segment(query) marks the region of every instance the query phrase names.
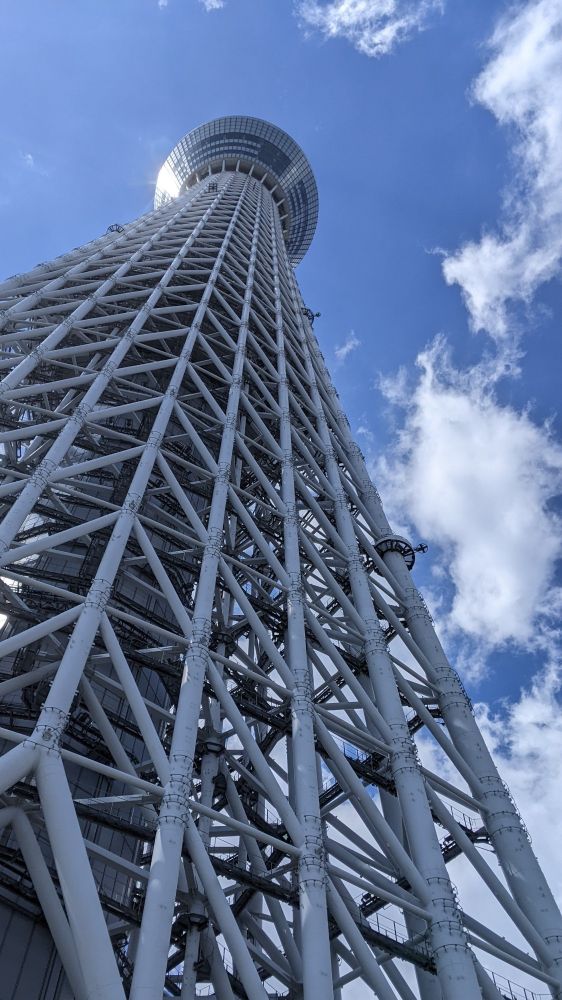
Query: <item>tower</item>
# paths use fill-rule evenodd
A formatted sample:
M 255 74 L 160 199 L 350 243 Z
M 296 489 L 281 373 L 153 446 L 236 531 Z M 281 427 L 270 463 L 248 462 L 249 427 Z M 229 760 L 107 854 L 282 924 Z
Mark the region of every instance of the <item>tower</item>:
M 177 144 L 159 173 L 154 212 L 0 286 L 2 481 L 0 485 L 1 628 L 0 993 L 2 1000 L 160 1000 L 161 996 L 325 1000 L 471 1000 L 562 995 L 562 921 L 509 792 L 497 774 L 458 676 L 448 663 L 412 577 L 415 549 L 389 526 L 323 361 L 293 270 L 311 243 L 317 216 L 316 182 L 303 152 L 282 130 L 254 118 L 228 117 L 195 129 Z M 449 863 L 462 864 L 478 887 L 478 910 L 463 906 L 449 875 Z M 525 994 L 512 984 L 522 978 L 531 984 Z

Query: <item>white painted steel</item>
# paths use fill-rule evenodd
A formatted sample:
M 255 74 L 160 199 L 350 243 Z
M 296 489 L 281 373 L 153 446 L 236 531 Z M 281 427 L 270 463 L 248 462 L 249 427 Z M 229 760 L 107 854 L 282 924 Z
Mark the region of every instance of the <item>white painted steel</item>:
M 508 980 L 527 975 L 528 997 L 561 996 L 562 922 L 511 798 L 497 774 L 459 679 L 446 660 L 412 576 L 413 548 L 393 534 L 335 393 L 293 273 L 285 239 L 301 239 L 281 213 L 289 202 L 260 163 L 225 161 L 189 178 L 188 192 L 112 235 L 0 284 L 1 456 L 0 787 L 3 791 L 0 914 L 17 899 L 43 917 L 77 1000 L 152 1000 L 175 995 L 190 1000 L 203 988 L 222 1000 L 239 996 L 347 1000 L 359 984 L 384 1000 L 496 1000 L 505 994 L 478 956 Z M 464 908 L 447 873 L 450 859 L 460 858 L 514 926 L 513 942 Z M 443 775 L 421 767 L 415 748 L 419 731 L 448 762 Z M 479 844 L 494 850 L 506 879 L 501 881 Z M 405 962 L 414 966 L 418 982 L 403 975 Z M 9 934 L 0 959 L 9 962 Z

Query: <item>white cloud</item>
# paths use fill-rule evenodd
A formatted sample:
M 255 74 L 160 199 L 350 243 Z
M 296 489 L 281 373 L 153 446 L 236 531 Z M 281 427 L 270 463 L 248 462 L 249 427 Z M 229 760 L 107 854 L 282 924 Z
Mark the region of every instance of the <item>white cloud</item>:
M 48 176 L 48 171 L 40 164 L 32 153 L 28 151 L 27 152 L 21 151 L 19 155 L 20 164 L 22 165 L 24 169 L 36 175 L 44 177 Z
M 548 426 L 535 424 L 529 414 L 498 403 L 495 390 L 497 379 L 505 370 L 503 362 L 485 362 L 463 373 L 453 369 L 444 341 L 440 338 L 416 359 L 422 374 L 412 391 L 399 393 L 391 384 L 389 397 L 404 407 L 404 423 L 398 435 L 396 449 L 373 472 L 386 500 L 414 525 L 422 537 L 439 545 L 443 553 L 442 562 L 455 588 L 448 624 L 490 648 L 509 640 L 529 643 L 538 617 L 546 616 L 550 603 L 549 589 L 556 560 L 562 549 L 560 520 L 550 507 L 551 501 L 562 492 L 562 447 L 553 439 Z
M 548 425 L 537 425 L 529 413 L 500 405 L 496 391 L 498 379 L 517 373 L 517 343 L 520 331 L 514 331 L 509 306 L 516 300 L 529 302 L 540 283 L 559 273 L 562 260 L 562 46 L 562 0 L 530 0 L 501 21 L 491 38 L 492 58 L 475 83 L 474 94 L 503 123 L 517 127 L 517 181 L 506 200 L 502 227 L 496 235 L 486 233 L 478 243 L 469 243 L 444 261 L 445 280 L 460 283 L 474 329 L 486 329 L 496 340 L 498 354 L 461 373 L 453 368 L 441 337 L 417 358 L 422 375 L 412 389 L 404 372 L 383 389 L 390 402 L 404 407 L 404 421 L 395 454 L 377 470 L 400 516 L 409 518 L 423 537 L 438 544 L 444 554 L 440 565 L 455 588 L 449 615 L 441 604 L 445 629 L 460 630 L 471 639 L 470 652 L 481 668 L 489 649 L 508 640 L 528 644 L 544 634 L 552 609 L 552 577 L 562 546 L 560 523 L 550 504 L 562 491 L 562 447 L 554 440 Z
M 318 29 L 328 38 L 343 37 L 352 43 L 361 53 L 375 57 L 387 54 L 399 43 L 424 28 L 430 15 L 443 9 L 443 0 L 367 0 L 300 0 L 296 8 L 305 25 Z
M 497 760 L 500 771 L 509 788 L 529 830 L 535 851 L 542 863 L 551 888 L 558 901 L 562 903 L 562 873 L 559 862 L 559 845 L 551 819 L 558 812 L 562 791 L 562 773 L 560 769 L 560 759 L 562 755 L 562 714 L 560 710 L 560 665 L 553 642 L 550 660 L 548 650 L 546 667 L 517 701 L 506 706 L 506 710 L 494 715 L 486 705 L 476 706 L 479 723 L 488 745 Z
M 368 425 L 364 424 L 358 426 L 355 433 L 358 437 L 362 438 L 368 448 L 374 446 L 375 437 Z
M 158 5 L 159 9 L 163 9 L 167 7 L 168 5 L 169 0 L 158 0 Z
M 562 774 L 559 763 L 562 752 L 562 716 L 560 712 L 560 667 L 558 655 L 560 636 L 550 633 L 545 643 L 545 667 L 515 701 L 507 702 L 496 712 L 484 704 L 475 704 L 475 711 L 481 731 L 529 831 L 533 846 L 549 885 L 558 903 L 562 904 L 562 874 L 559 862 L 559 840 L 553 818 L 557 813 L 562 792 Z M 465 912 L 481 920 L 481 913 L 486 913 L 486 924 L 499 934 L 528 951 L 529 947 L 504 911 L 463 857 L 449 865 L 450 874 L 458 890 L 460 904 Z M 421 735 L 419 743 L 420 753 L 423 763 L 453 783 L 464 786 L 452 764 L 427 736 Z M 484 965 L 506 974 L 521 987 L 543 994 L 537 982 L 515 968 L 509 971 L 497 959 L 481 954 L 480 958 Z M 500 874 L 494 855 L 486 849 L 484 856 L 494 871 Z
M 352 352 L 360 346 L 361 342 L 356 336 L 354 331 L 351 331 L 346 340 L 342 345 L 336 347 L 334 352 L 338 363 L 343 363 Z
M 562 260 L 562 60 L 562 0 L 533 0 L 512 12 L 500 22 L 491 39 L 492 58 L 476 81 L 473 90 L 476 100 L 492 112 L 500 124 L 514 129 L 516 177 L 506 196 L 503 220 L 497 232 L 486 232 L 478 242 L 468 242 L 444 261 L 443 270 L 448 284 L 459 283 L 475 330 L 487 330 L 495 338 L 505 337 L 510 327 L 509 306 L 516 302 L 529 303 L 539 286 L 558 274 Z

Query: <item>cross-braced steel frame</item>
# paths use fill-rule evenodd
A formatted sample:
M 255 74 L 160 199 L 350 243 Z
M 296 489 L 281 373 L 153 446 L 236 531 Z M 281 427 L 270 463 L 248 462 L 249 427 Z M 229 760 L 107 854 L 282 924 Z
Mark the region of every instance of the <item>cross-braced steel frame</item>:
M 8 997 L 154 1000 L 168 995 L 327 1000 L 376 995 L 381 1000 L 494 1000 L 515 995 L 510 979 L 534 981 L 527 997 L 562 995 L 562 920 L 521 820 L 477 727 L 468 697 L 438 642 L 428 610 L 412 579 L 413 547 L 392 532 L 327 372 L 289 260 L 278 192 L 265 171 L 225 160 L 210 175 L 192 177 L 188 191 L 128 226 L 0 285 L 2 446 L 1 522 L 0 757 L 0 919 L 17 910 L 21 924 L 43 925 L 61 973 L 38 991 L 18 987 L 33 971 L 33 948 Z M 480 886 L 478 912 L 463 909 L 447 868 L 453 859 L 462 860 Z M 0 960 L 9 971 L 16 930 L 5 933 Z M 499 930 L 489 925 L 488 900 L 506 917 Z

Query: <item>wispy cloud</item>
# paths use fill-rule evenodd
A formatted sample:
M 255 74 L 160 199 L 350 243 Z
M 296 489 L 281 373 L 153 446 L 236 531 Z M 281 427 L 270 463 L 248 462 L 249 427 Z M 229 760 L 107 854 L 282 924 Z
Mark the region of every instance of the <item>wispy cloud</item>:
M 48 172 L 37 160 L 31 152 L 27 151 L 20 151 L 20 163 L 25 170 L 41 176 L 47 176 Z
M 352 352 L 360 346 L 361 342 L 355 335 L 354 331 L 351 331 L 345 342 L 343 344 L 336 347 L 334 353 L 338 363 L 343 363 Z
M 559 273 L 562 257 L 562 0 L 532 0 L 500 22 L 491 39 L 492 57 L 474 85 L 474 98 L 492 112 L 500 124 L 513 128 L 516 175 L 505 199 L 504 216 L 496 232 L 487 232 L 477 241 L 467 243 L 444 261 L 443 269 L 446 281 L 461 287 L 474 329 L 487 331 L 498 340 L 510 334 L 510 305 L 518 301 L 529 304 L 539 286 Z
M 355 434 L 359 437 L 364 441 L 366 447 L 373 447 L 375 440 L 375 436 L 367 424 L 362 424 L 357 427 Z
M 443 10 L 444 0 L 367 0 L 302 0 L 297 3 L 297 11 L 305 26 L 317 29 L 327 38 L 343 37 L 349 41 L 362 53 L 368 56 L 377 57 L 387 54 L 398 44 L 425 27 L 431 14 Z
M 225 0 L 199 0 L 205 9 L 205 10 L 209 12 L 223 8 L 225 5 Z M 168 7 L 169 3 L 169 0 L 157 0 L 158 8 L 162 10 Z

